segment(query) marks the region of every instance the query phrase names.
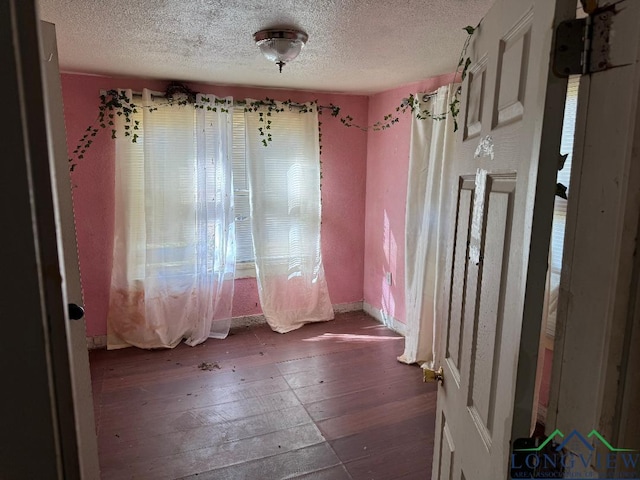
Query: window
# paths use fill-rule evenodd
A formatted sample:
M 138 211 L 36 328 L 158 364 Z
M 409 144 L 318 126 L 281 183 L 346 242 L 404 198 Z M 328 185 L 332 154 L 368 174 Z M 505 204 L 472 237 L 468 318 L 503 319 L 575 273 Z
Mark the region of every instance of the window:
M 131 120 L 139 122 L 138 142 L 133 145 L 127 137 L 119 138 L 119 146 L 126 147 L 128 160 L 119 185 L 120 195 L 127 197 L 127 228 L 128 242 L 136 248 L 128 254 L 135 256 L 127 261 L 133 277 L 139 279 L 158 274 L 165 278 L 176 277 L 190 273 L 195 268 L 196 230 L 193 224 L 197 209 L 195 164 L 196 160 L 195 116 L 192 108 L 159 108 L 151 114 L 151 125 L 146 125 L 141 110 L 131 115 Z M 165 140 L 146 145 L 145 153 L 145 129 L 148 137 Z M 145 167 L 145 156 L 154 158 L 153 168 Z M 155 206 L 151 211 L 149 205 Z
M 319 186 L 317 116 L 301 114 L 299 109 L 287 107 L 275 114 L 269 128 L 274 140 L 265 148 L 262 143 L 264 139 L 258 132 L 259 127 L 264 126 L 270 119 L 267 111 L 262 121 L 257 113 L 245 115 L 243 108 L 237 107 L 233 114 L 233 145 L 232 149 L 236 230 L 236 279 L 255 276 L 255 255 L 253 241 L 255 234 L 252 230 L 250 215 L 249 164 L 247 157 L 250 153 L 259 192 L 254 192 L 259 204 L 254 207 L 260 217 L 257 227 L 261 257 L 272 264 L 277 263 L 287 266 L 290 272 L 299 272 L 302 264 L 312 262 L 313 258 L 306 258 L 301 252 L 307 243 L 320 236 L 314 221 L 319 213 Z
M 233 110 L 232 124 L 232 147 L 233 181 L 235 217 L 236 243 L 236 278 L 255 277 L 253 241 L 251 231 L 250 218 L 249 188 L 246 157 L 246 132 L 243 108 L 238 107 Z
M 552 338 L 555 334 L 558 291 L 559 290 L 565 232 L 567 200 L 556 196 L 555 198 L 550 251 L 550 275 L 549 282 L 550 294 L 546 333 Z M 569 196 L 570 179 L 575 128 L 578 98 L 579 76 L 570 77 L 568 84 L 562 133 L 560 154 L 568 154 L 563 170 L 558 171 L 557 182 L 569 188 L 566 192 Z
M 317 115 L 303 113 L 298 109 L 279 104 L 283 109 L 274 115 L 271 125 L 269 112 L 255 112 L 245 115 L 246 134 L 247 164 L 251 182 L 251 197 L 253 204 L 252 234 L 260 269 L 267 266 L 273 267 L 272 274 L 284 272 L 294 276 L 303 271 L 312 272 L 316 261 L 320 256 L 320 182 L 318 128 Z M 265 126 L 269 128 L 273 139 L 265 149 L 263 145 L 264 137 L 258 133 L 260 128 Z
M 130 344 L 145 348 L 173 347 L 183 339 L 190 345 L 198 344 L 209 337 L 224 338 L 227 334 L 231 315 L 235 250 L 233 214 L 232 166 L 230 160 L 231 118 L 226 109 L 209 110 L 187 105 L 168 105 L 166 101 L 153 99 L 153 92 L 146 89 L 142 92 L 141 108 L 120 111 L 114 122 L 120 132 L 130 132 L 139 126 L 137 144 L 126 135 L 118 135 L 116 140 L 114 245 L 108 318 L 109 326 L 109 345 L 118 347 Z M 125 97 L 132 98 L 132 92 L 128 90 Z M 231 99 L 217 99 L 224 104 Z
M 257 119 L 247 120 L 243 106 L 238 106 L 231 111 L 231 130 L 229 154 L 232 163 L 236 258 L 236 278 L 255 277 L 255 258 L 250 211 L 249 167 L 247 156 L 251 145 L 256 161 L 256 177 L 261 188 L 261 222 L 259 227 L 262 254 L 273 261 L 291 263 L 291 258 L 299 258 L 295 262 L 303 262 L 297 253 L 307 241 L 307 230 L 316 231 L 306 223 L 317 213 L 311 206 L 318 195 L 317 188 L 307 188 L 318 183 L 317 159 L 308 152 L 317 152 L 317 148 L 311 148 L 317 139 L 317 120 L 310 115 L 301 115 L 296 108 L 279 112 L 272 128 L 274 141 L 266 148 L 262 145 L 263 137 L 259 135 Z M 140 255 L 157 257 L 158 268 L 173 265 L 178 271 L 191 262 L 185 252 L 194 250 L 195 238 L 182 238 L 188 230 L 179 222 L 188 222 L 195 214 L 197 177 L 191 161 L 179 166 L 169 158 L 162 158 L 163 152 L 170 144 L 180 158 L 194 159 L 200 150 L 213 151 L 219 135 L 216 129 L 207 128 L 200 141 L 206 142 L 199 148 L 195 135 L 198 111 L 186 107 L 159 108 L 153 112 L 153 126 L 144 126 L 142 111 L 135 114 L 132 119 L 140 122 L 139 142 L 129 147 L 131 159 L 127 166 L 132 185 L 136 185 L 131 204 L 130 216 L 144 218 L 144 197 L 150 195 L 149 184 L 156 190 L 157 209 L 161 210 L 171 205 L 183 205 L 184 212 L 172 212 L 170 225 L 163 229 L 162 237 L 149 239 L 142 221 L 136 223 L 137 246 L 147 245 Z M 154 177 L 145 181 L 142 127 L 153 128 L 159 135 L 156 157 L 160 166 L 154 168 Z M 205 112 L 205 123 L 213 125 L 209 119 L 211 112 Z M 224 176 L 212 173 L 211 178 L 217 181 Z M 210 232 L 213 237 L 220 236 L 218 232 Z M 158 219 L 165 221 L 164 216 L 159 214 Z M 212 185 L 205 188 L 212 192 Z M 267 214 L 262 207 L 268 207 Z

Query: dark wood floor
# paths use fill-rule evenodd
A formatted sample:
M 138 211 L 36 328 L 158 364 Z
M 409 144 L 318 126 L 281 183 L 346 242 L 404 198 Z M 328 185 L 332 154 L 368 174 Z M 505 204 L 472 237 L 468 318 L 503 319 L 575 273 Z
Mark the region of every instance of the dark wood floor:
M 362 312 L 337 315 L 333 322 L 312 324 L 285 335 L 274 333 L 265 326 L 237 330 L 225 340 L 209 340 L 196 348 L 181 345 L 172 350 L 146 351 L 132 348 L 118 351 L 95 351 L 90 354 L 102 479 L 230 479 L 253 480 L 286 479 L 430 479 L 436 396 L 435 386 L 421 382 L 421 369 L 399 363 L 395 358 L 403 352 L 404 340 Z M 198 364 L 209 363 L 211 370 L 201 370 Z

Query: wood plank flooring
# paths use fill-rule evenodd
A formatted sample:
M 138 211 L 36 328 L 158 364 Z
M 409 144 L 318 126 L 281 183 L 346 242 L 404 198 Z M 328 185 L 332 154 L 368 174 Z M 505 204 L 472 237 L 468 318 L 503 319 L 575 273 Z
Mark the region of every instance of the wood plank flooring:
M 420 368 L 399 363 L 395 358 L 403 352 L 404 340 L 361 311 L 337 315 L 334 321 L 307 325 L 285 335 L 272 332 L 267 326 L 239 329 L 224 340 L 211 339 L 196 348 L 181 345 L 172 350 L 146 351 L 132 348 L 114 351 L 93 351 L 90 355 L 102 479 L 194 479 L 251 480 L 314 479 L 318 480 L 371 479 L 430 479 L 434 435 L 436 386 L 422 383 Z M 212 364 L 212 371 L 197 368 L 203 361 Z

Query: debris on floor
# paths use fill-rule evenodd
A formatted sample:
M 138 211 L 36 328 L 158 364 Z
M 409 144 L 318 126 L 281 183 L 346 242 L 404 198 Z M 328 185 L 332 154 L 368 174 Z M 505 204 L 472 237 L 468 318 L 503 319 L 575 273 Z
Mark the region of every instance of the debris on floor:
M 198 368 L 204 371 L 211 371 L 215 369 L 221 369 L 220 365 L 216 362 L 202 362 L 202 363 L 198 365 Z

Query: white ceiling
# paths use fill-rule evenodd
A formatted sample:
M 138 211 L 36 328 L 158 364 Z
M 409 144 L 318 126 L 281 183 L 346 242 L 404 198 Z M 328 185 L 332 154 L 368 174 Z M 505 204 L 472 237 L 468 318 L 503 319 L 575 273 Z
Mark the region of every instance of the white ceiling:
M 358 93 L 373 93 L 454 70 L 466 35 L 461 28 L 470 25 L 476 25 L 487 11 L 493 0 L 180 0 L 40 0 L 41 18 L 56 24 L 60 62 L 63 71 L 236 85 L 244 85 Z M 309 33 L 309 41 L 298 58 L 285 67 L 282 74 L 261 55 L 252 38 L 256 31 L 275 26 L 295 27 Z

